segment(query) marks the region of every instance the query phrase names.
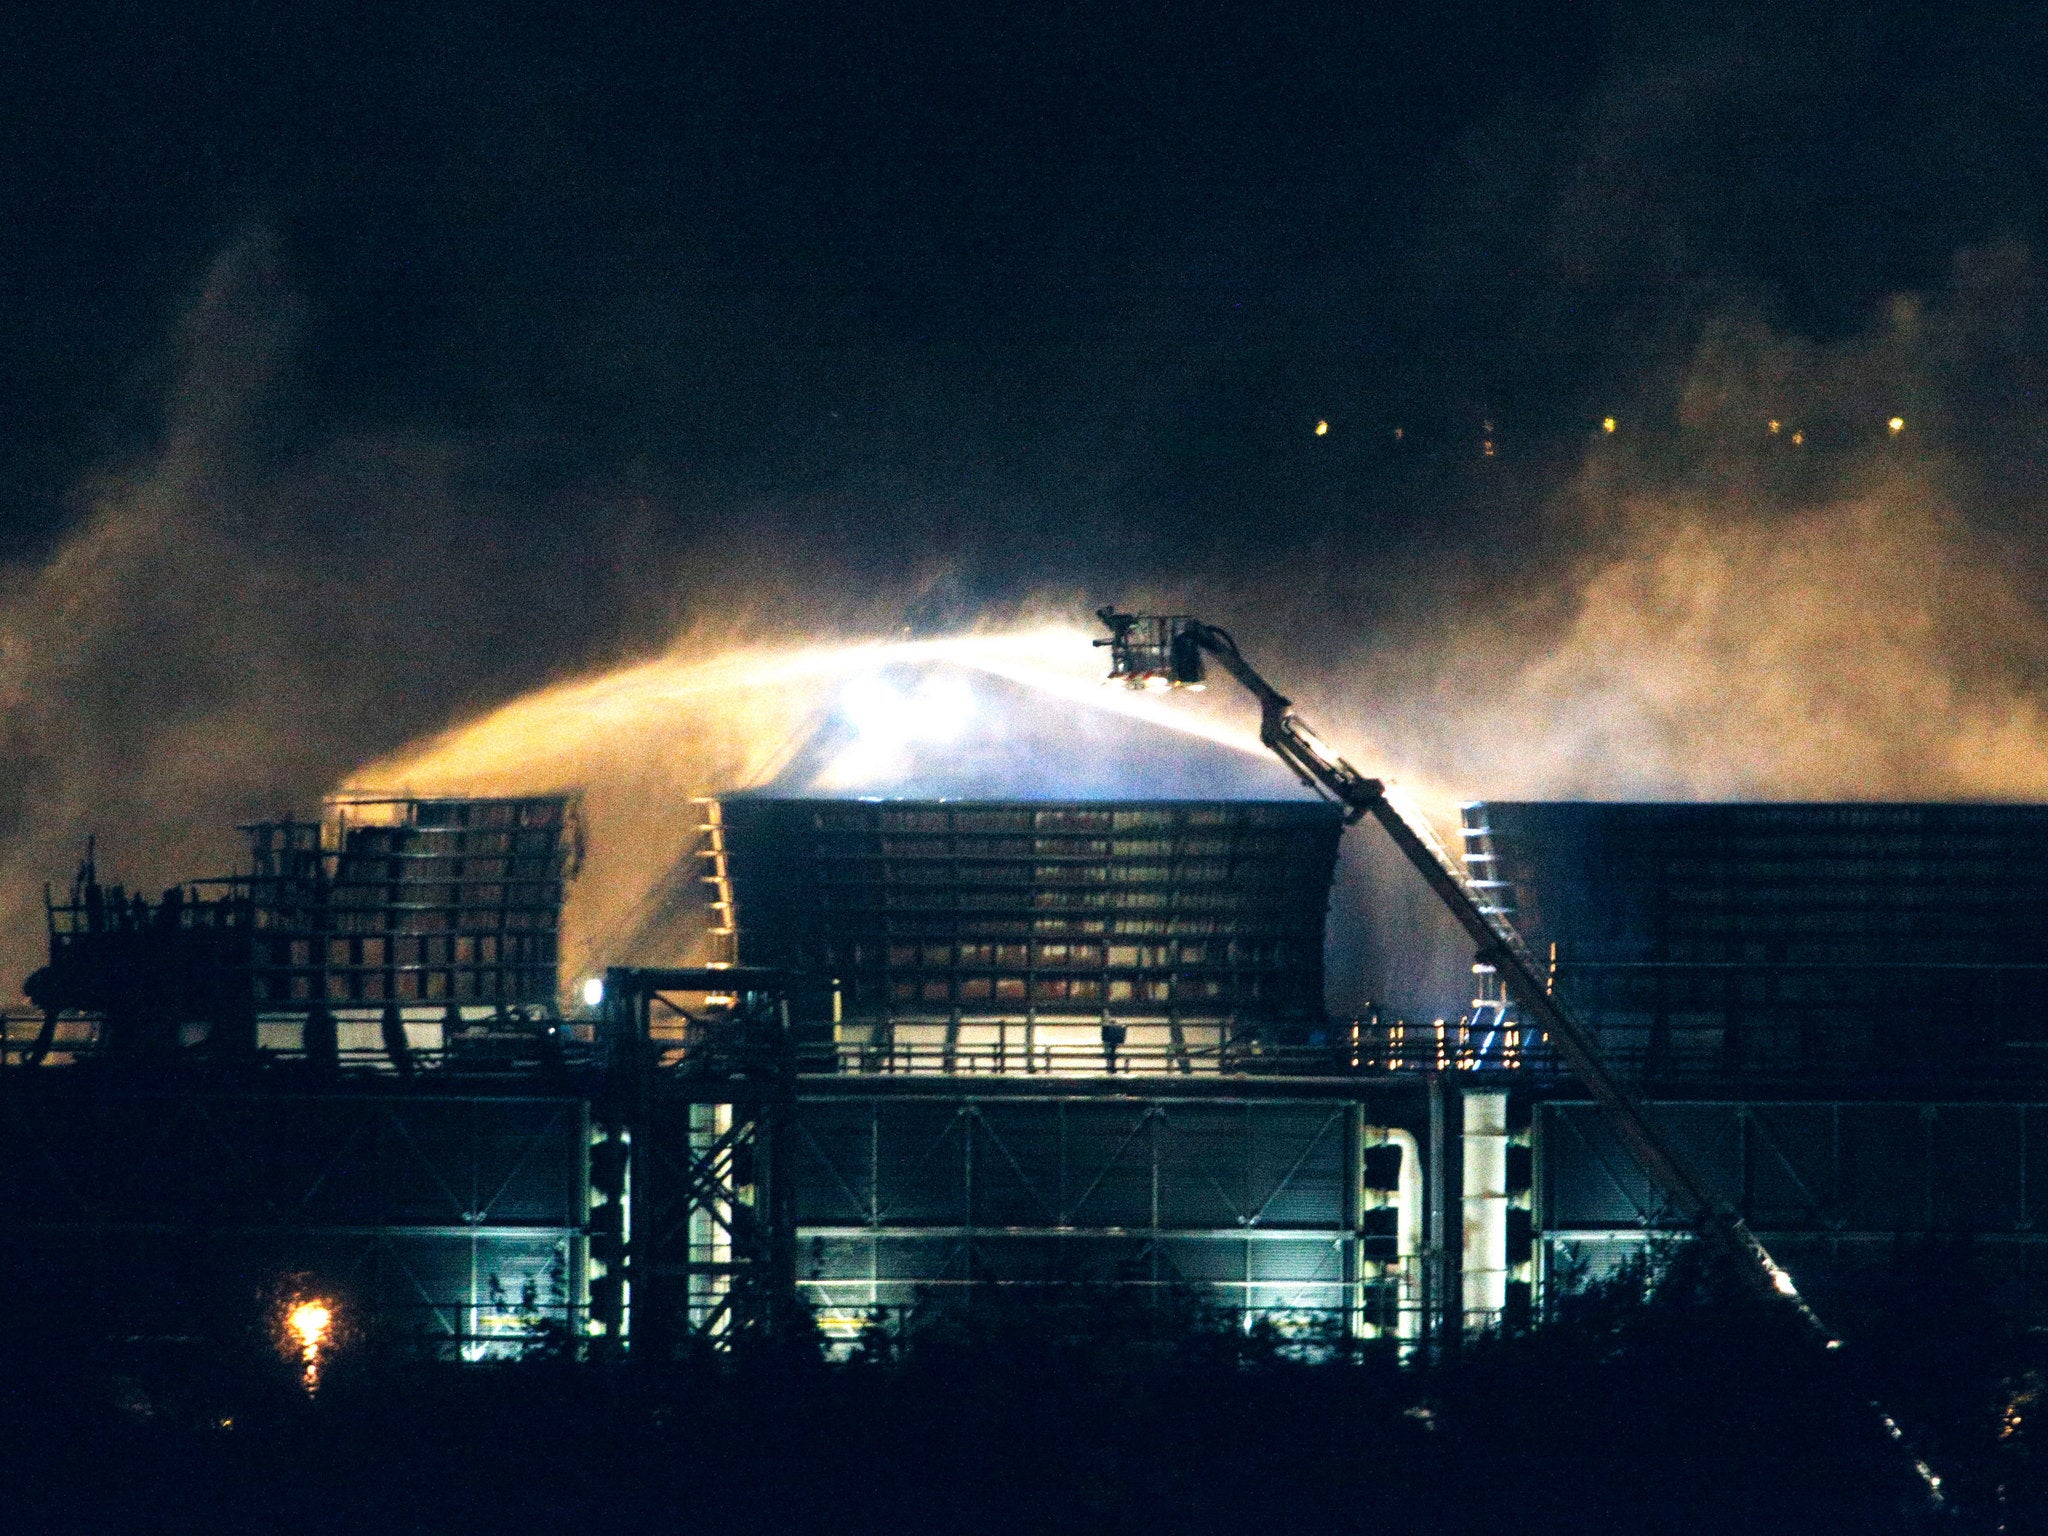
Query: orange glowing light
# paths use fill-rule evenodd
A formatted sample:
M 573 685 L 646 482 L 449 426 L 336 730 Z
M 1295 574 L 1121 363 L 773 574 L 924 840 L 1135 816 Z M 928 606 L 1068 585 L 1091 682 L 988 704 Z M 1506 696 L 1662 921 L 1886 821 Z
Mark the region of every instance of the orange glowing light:
M 1895 415 L 1888 419 L 1887 425 L 1889 433 L 1895 436 L 1903 432 L 1906 423 L 1903 418 Z
M 764 784 L 782 772 L 857 681 L 886 670 L 916 696 L 898 669 L 942 669 L 969 681 L 982 672 L 1027 691 L 1037 708 L 1128 716 L 1265 761 L 1268 754 L 1230 699 L 1204 709 L 1193 699 L 1104 687 L 1092 634 L 1067 625 L 1037 625 L 928 639 L 827 641 L 782 645 L 685 635 L 667 655 L 540 689 L 351 775 L 345 793 L 385 792 L 396 786 L 411 794 L 524 794 L 573 788 L 583 794 L 591 847 L 584 878 L 574 884 L 564 910 L 563 970 L 574 977 L 600 977 L 646 920 L 647 906 L 697 846 L 689 799 Z M 874 793 L 890 781 L 857 740 L 814 771 L 812 781 L 826 793 Z M 322 1362 L 347 1336 L 350 1318 L 337 1303 L 334 1340 L 322 1348 Z
M 297 1304 L 287 1316 L 287 1326 L 299 1339 L 302 1352 L 309 1360 L 316 1355 L 330 1333 L 333 1319 L 332 1308 L 322 1301 L 309 1300 Z
M 1770 419 L 1767 424 L 1769 434 L 1775 435 L 1780 433 L 1781 429 L 1781 422 L 1777 419 Z
M 1315 435 L 1319 437 L 1326 436 L 1329 430 L 1329 424 L 1326 420 L 1319 419 L 1316 423 L 1314 429 Z
M 294 1347 L 301 1363 L 301 1384 L 309 1394 L 316 1392 L 320 1385 L 323 1362 L 323 1349 L 332 1339 L 335 1316 L 333 1304 L 317 1297 L 293 1301 L 282 1317 L 280 1344 L 288 1350 Z
M 1804 433 L 1796 430 L 1792 435 L 1792 441 L 1794 445 L 1803 445 L 1804 441 Z

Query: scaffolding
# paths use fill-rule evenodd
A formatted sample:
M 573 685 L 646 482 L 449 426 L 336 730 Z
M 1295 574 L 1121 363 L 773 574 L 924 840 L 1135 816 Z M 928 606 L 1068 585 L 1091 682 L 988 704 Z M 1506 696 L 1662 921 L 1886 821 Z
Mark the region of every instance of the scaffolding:
M 603 1032 L 609 1059 L 601 1122 L 593 1140 L 593 1333 L 644 1358 L 669 1356 L 692 1345 L 720 1349 L 785 1331 L 793 1323 L 793 1245 L 786 1152 L 796 1082 L 784 981 L 772 972 L 735 968 L 658 969 L 614 967 L 604 975 Z
M 252 869 L 235 883 L 253 918 L 251 981 L 259 1008 L 357 1005 L 556 1008 L 559 916 L 566 882 L 574 876 L 578 843 L 571 802 L 559 796 L 507 799 L 341 798 L 329 802 L 322 823 L 288 820 L 247 825 Z

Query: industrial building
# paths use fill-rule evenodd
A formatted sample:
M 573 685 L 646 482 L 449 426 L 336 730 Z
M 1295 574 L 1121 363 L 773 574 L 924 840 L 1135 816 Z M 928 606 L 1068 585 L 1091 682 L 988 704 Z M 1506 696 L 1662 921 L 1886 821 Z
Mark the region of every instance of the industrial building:
M 1016 685 L 979 678 L 969 731 L 862 744 L 859 719 L 829 721 L 769 785 L 691 806 L 700 842 L 666 899 L 695 905 L 670 967 L 560 974 L 560 914 L 582 841 L 575 799 L 336 799 L 319 819 L 250 826 L 246 869 L 148 901 L 102 883 L 90 857 L 50 912 L 50 964 L 27 981 L 35 1012 L 7 1018 L 0 1086 L 0 1285 L 13 1303 L 132 1338 L 230 1334 L 288 1290 L 334 1297 L 357 1340 L 481 1359 L 563 1344 L 662 1353 L 811 1318 L 834 1340 L 948 1310 L 1112 1293 L 1297 1333 L 1429 1345 L 1538 1314 L 1549 1296 L 1679 1222 L 1480 955 L 1460 1018 L 1331 1015 L 1323 965 L 1339 839 L 1371 836 L 1275 765 L 1155 725 L 1022 699 Z M 2003 1276 L 2015 1312 L 2040 1315 L 2031 1171 L 2048 1101 L 2048 1048 L 2030 986 L 2048 966 L 2048 906 L 2035 899 L 2048 811 L 2033 806 L 1478 804 L 1465 807 L 1460 862 L 1671 1137 L 1813 1294 L 1916 1239 L 1962 1242 Z

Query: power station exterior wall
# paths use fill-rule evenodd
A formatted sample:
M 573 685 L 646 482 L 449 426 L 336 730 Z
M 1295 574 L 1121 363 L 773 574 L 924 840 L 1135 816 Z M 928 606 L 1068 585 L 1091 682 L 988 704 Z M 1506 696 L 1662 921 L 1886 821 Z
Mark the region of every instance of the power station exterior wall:
M 1556 991 L 1597 1034 L 1609 1059 L 1650 1083 L 1704 1089 L 1715 1083 L 1802 1085 L 1803 1094 L 1853 1095 L 1876 1085 L 1918 1094 L 1934 1083 L 1996 1087 L 2023 1080 L 2048 1086 L 2048 1023 L 2037 998 L 2048 969 L 2048 805 L 1636 804 L 1489 802 L 1468 812 L 1467 853 L 1499 881 L 1524 937 L 1553 960 Z
M 1340 823 L 1334 808 L 1304 803 L 865 802 L 734 797 L 714 809 L 714 885 L 744 961 L 776 972 L 704 971 L 696 993 L 796 986 L 786 1077 L 751 1077 L 729 1100 L 705 1043 L 720 1025 L 703 997 L 676 1002 L 681 1027 L 632 1033 L 617 1012 L 431 1051 L 305 1040 L 223 1057 L 166 1032 L 126 1051 L 112 1008 L 0 1048 L 0 1283 L 9 1300 L 156 1337 L 247 1314 L 261 1288 L 310 1272 L 380 1335 L 477 1359 L 607 1317 L 665 1348 L 659 1319 L 731 1318 L 762 1257 L 792 1251 L 798 1291 L 834 1336 L 930 1309 L 998 1310 L 1007 1296 L 1118 1294 L 1418 1341 L 1421 1317 L 1514 1318 L 1531 1306 L 1529 1260 L 1551 1291 L 1660 1242 L 1668 1216 L 1601 1117 L 1531 1049 L 1513 1060 L 1416 1052 L 1321 1028 L 1322 934 Z M 1932 1244 L 1984 1272 L 2014 1317 L 2048 1323 L 2040 1202 L 2048 1196 L 2048 1044 L 2024 991 L 2048 968 L 2048 807 L 1699 806 L 1494 803 L 1467 809 L 1467 862 L 1554 967 L 1556 988 L 1652 1097 L 1651 1113 L 1810 1293 L 1853 1290 L 1857 1270 Z M 521 911 L 504 884 L 530 878 L 551 921 L 567 825 L 542 808 L 482 832 L 544 839 L 550 848 L 447 843 L 438 810 L 379 837 L 277 846 L 319 860 L 321 935 L 352 947 L 307 964 L 308 991 L 398 1014 L 407 912 L 455 912 L 446 961 L 421 950 L 416 975 L 459 971 L 464 910 Z M 181 904 L 124 908 L 116 893 L 74 903 L 87 937 L 120 956 L 193 928 Z M 336 881 L 382 894 L 335 902 Z M 66 934 L 52 955 L 92 958 Z
M 1324 925 L 1340 823 L 1336 808 L 1314 803 L 1190 802 L 1047 804 L 735 799 L 721 807 L 741 962 L 782 968 L 810 980 L 812 1015 L 831 1007 L 824 990 L 836 990 L 839 1015 L 859 1019 L 1067 1016 L 1088 1019 L 1182 1019 L 1307 1026 L 1322 1019 Z
M 522 1348 L 543 1326 L 579 1331 L 587 1309 L 580 1289 L 588 1212 L 585 1155 L 591 1117 L 580 1099 L 145 1089 L 85 1080 L 87 1073 L 46 1068 L 8 1086 L 0 1116 L 0 1293 L 14 1312 L 58 1333 L 69 1327 L 117 1337 L 169 1338 L 242 1335 L 296 1279 L 335 1299 L 359 1338 L 480 1358 Z
M 1357 1101 L 1187 1101 L 1165 1084 L 1137 1085 L 1119 1098 L 847 1096 L 800 1101 L 795 1120 L 799 1284 L 828 1332 L 844 1336 L 868 1319 L 942 1308 L 1000 1308 L 1006 1295 L 1085 1292 L 1113 1286 L 1150 1302 L 1183 1301 L 1244 1323 L 1260 1317 L 1396 1331 L 1402 1304 L 1389 1190 L 1369 1189 L 1363 1146 L 1368 1113 Z M 1362 1219 L 1369 1207 L 1389 1219 Z
M 1854 1291 L 1860 1271 L 1893 1263 L 1917 1250 L 1939 1255 L 1954 1281 L 1970 1279 L 2011 1318 L 2038 1326 L 2048 1315 L 2048 1230 L 2042 1227 L 2042 1201 L 2048 1197 L 2048 1102 L 1880 1101 L 1847 1099 L 1660 1101 L 1648 1106 L 1678 1148 L 1761 1236 L 1804 1291 L 1826 1300 Z M 1544 1266 L 1552 1283 L 1608 1271 L 1628 1256 L 1644 1254 L 1668 1222 L 1659 1200 L 1593 1104 L 1551 1101 L 1537 1106 L 1534 1125 Z

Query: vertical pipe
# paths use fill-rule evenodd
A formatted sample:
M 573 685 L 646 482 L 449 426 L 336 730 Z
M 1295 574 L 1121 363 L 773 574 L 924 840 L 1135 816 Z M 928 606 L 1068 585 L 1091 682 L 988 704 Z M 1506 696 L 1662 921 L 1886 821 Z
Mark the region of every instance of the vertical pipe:
M 1161 1274 L 1160 1236 L 1161 1230 L 1161 1188 L 1162 1170 L 1160 1148 L 1163 1111 L 1159 1105 L 1148 1107 L 1150 1168 L 1150 1229 L 1147 1274 L 1152 1283 L 1149 1288 L 1151 1301 L 1156 1305 L 1159 1293 L 1158 1284 Z
M 577 1160 L 571 1201 L 566 1319 L 572 1351 L 580 1355 L 582 1346 L 574 1341 L 583 1340 L 589 1334 L 591 1269 L 588 1232 L 591 1216 L 590 1188 L 591 1104 L 585 1097 L 577 1105 Z
M 1755 1135 L 1752 1107 L 1743 1103 L 1736 1108 L 1741 1187 L 1739 1211 L 1744 1220 L 1750 1220 L 1756 1208 L 1755 1187 Z
M 1428 1211 L 1422 1269 L 1424 1332 L 1432 1358 L 1441 1354 L 1445 1346 L 1446 1280 L 1447 1175 L 1445 1086 L 1442 1072 L 1431 1072 L 1428 1081 L 1428 1170 L 1426 1184 Z
M 1383 1132 L 1388 1142 L 1400 1148 L 1401 1161 L 1397 1176 L 1397 1202 L 1396 1253 L 1398 1266 L 1396 1332 L 1404 1346 L 1412 1346 L 1418 1330 L 1418 1260 L 1421 1247 L 1423 1188 L 1421 1155 L 1413 1133 L 1396 1128 Z
M 1931 1233 L 1935 1226 L 1936 1139 L 1935 1130 L 1938 1117 L 1938 1107 L 1933 1104 L 1922 1105 L 1924 1209 L 1923 1230 Z
M 2027 1106 L 2022 1103 L 2018 1108 L 2019 1130 L 2019 1151 L 2018 1230 L 2029 1230 L 2031 1225 L 2028 1209 L 2027 1159 L 2028 1155 L 2028 1129 Z
M 870 1293 L 870 1308 L 879 1308 L 879 1277 L 880 1211 L 879 1188 L 880 1152 L 880 1099 L 872 1099 L 870 1103 L 871 1118 L 870 1136 L 869 1203 L 867 1229 Z
M 1474 1092 L 1463 1095 L 1461 1298 L 1464 1325 L 1484 1329 L 1497 1325 L 1506 1305 L 1508 1188 L 1507 1183 L 1507 1095 L 1502 1092 Z
M 1242 1134 L 1240 1142 L 1241 1161 L 1240 1168 L 1241 1186 L 1249 1210 L 1254 1186 L 1253 1170 L 1255 1125 L 1251 1103 L 1241 1105 Z M 1255 1320 L 1254 1307 L 1254 1269 L 1251 1242 L 1248 1229 L 1243 1242 L 1242 1327 L 1249 1332 Z
M 1338 1214 L 1339 1230 L 1347 1236 L 1340 1259 L 1341 1296 L 1346 1318 L 1344 1333 L 1350 1339 L 1366 1337 L 1364 1270 L 1365 1262 L 1359 1229 L 1362 1222 L 1365 1163 L 1366 1132 L 1363 1104 L 1347 1105 L 1343 1166 L 1347 1171 Z
M 1546 1123 L 1545 1106 L 1540 1103 L 1532 1106 L 1529 1132 L 1531 1173 L 1530 1206 L 1532 1233 L 1532 1318 L 1541 1322 L 1549 1319 L 1551 1252 L 1547 1228 Z
M 1354 1234 L 1354 1266 L 1361 1294 L 1364 1284 L 1363 1240 L 1355 1234 L 1362 1223 L 1365 1153 L 1368 1147 L 1393 1146 L 1400 1152 L 1393 1199 L 1396 1217 L 1394 1266 L 1395 1300 L 1392 1331 L 1405 1357 L 1425 1331 L 1428 1279 L 1425 1269 L 1425 1183 L 1422 1153 L 1415 1134 L 1405 1129 L 1362 1125 L 1363 1105 L 1356 1107 L 1361 1121 L 1355 1140 L 1351 1226 Z M 1362 1293 L 1358 1309 L 1363 1320 Z
M 973 1133 L 973 1110 L 971 1105 L 963 1104 L 959 1112 L 962 1125 L 963 1155 L 963 1227 L 965 1235 L 963 1242 L 963 1267 L 969 1306 L 973 1307 L 979 1271 L 977 1261 L 975 1223 Z

